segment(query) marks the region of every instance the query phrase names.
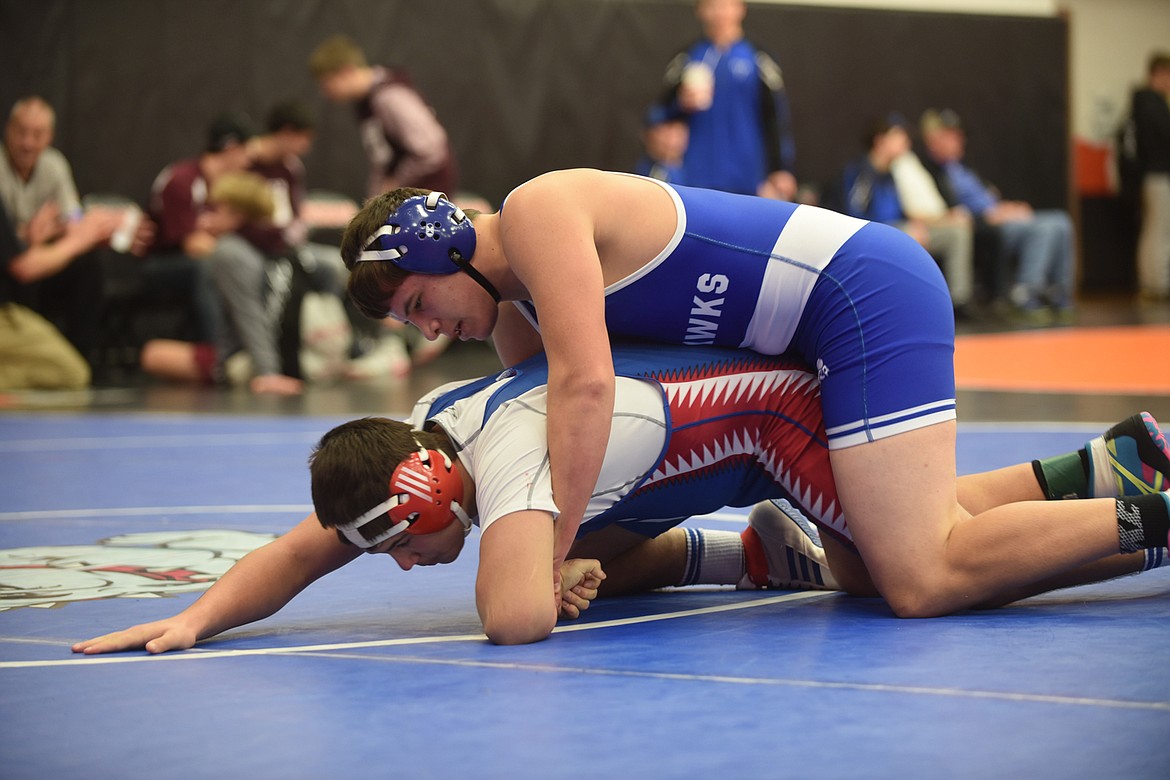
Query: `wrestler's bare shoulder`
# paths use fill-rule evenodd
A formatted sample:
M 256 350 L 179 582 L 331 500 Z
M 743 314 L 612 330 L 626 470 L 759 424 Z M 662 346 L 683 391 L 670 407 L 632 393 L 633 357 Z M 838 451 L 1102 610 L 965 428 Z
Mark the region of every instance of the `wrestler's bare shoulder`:
M 606 273 L 607 284 L 632 273 L 657 255 L 671 240 L 677 226 L 677 215 L 673 199 L 659 183 L 644 178 L 592 169 L 569 169 L 546 173 L 522 185 L 511 194 L 502 215 L 505 224 L 532 226 L 533 220 L 551 219 L 582 220 L 581 224 L 589 227 Z

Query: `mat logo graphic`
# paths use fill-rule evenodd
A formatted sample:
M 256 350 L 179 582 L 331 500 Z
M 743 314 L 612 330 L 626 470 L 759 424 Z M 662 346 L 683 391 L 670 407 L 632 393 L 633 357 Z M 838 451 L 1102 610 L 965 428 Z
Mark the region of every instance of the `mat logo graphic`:
M 54 608 L 71 602 L 113 598 L 153 598 L 205 590 L 247 553 L 275 538 L 275 534 L 210 529 L 206 530 L 131 533 L 104 539 L 93 545 L 82 545 L 0 548 L 0 611 L 22 608 Z

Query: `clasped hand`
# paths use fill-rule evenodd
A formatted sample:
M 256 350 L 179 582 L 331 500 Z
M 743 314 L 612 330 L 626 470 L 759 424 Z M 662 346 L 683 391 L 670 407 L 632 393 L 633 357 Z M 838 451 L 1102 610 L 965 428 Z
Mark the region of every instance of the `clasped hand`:
M 580 613 L 588 608 L 591 601 L 597 597 L 600 584 L 607 577 L 599 561 L 594 559 L 569 559 L 560 566 L 560 596 L 558 616 L 563 619 L 576 619 Z

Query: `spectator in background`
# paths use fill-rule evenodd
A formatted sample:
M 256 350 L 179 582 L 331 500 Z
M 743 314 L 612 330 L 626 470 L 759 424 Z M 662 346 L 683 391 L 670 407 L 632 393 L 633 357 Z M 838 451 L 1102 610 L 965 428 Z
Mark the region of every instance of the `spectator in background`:
M 798 184 L 794 175 L 795 147 L 791 124 L 791 113 L 780 68 L 774 59 L 758 49 L 744 37 L 743 21 L 747 11 L 743 0 L 697 0 L 696 12 L 704 37 L 673 59 L 666 72 L 667 94 L 663 102 L 688 117 L 690 136 L 684 166 L 687 183 L 693 186 L 788 200 L 795 198 Z
M 209 208 L 209 195 L 219 178 L 244 171 L 250 164 L 247 142 L 255 134 L 250 120 L 242 114 L 222 114 L 210 124 L 206 148 L 200 156 L 173 163 L 159 174 L 152 189 L 151 215 L 159 228 L 154 257 L 148 263 L 150 291 L 188 296 L 194 301 L 198 324 L 196 329 L 198 377 L 207 382 L 224 381 L 224 363 L 238 340 L 251 356 L 254 374 L 248 383 L 253 392 L 287 395 L 300 393 L 302 381 L 282 373 L 273 318 L 266 305 L 268 287 L 264 253 L 238 232 L 242 221 L 227 209 Z M 160 374 L 157 350 L 144 348 L 143 363 L 148 372 Z M 265 238 L 280 242 L 279 230 L 264 233 Z
M 409 74 L 402 70 L 369 65 L 362 49 L 345 35 L 335 35 L 325 40 L 312 52 L 309 62 L 310 69 L 323 94 L 332 102 L 353 104 L 360 124 L 361 139 L 369 162 L 367 197 L 372 197 L 402 186 L 421 187 L 454 194 L 457 190 L 457 170 L 446 132 L 433 110 L 414 88 Z
M 383 324 L 364 317 L 349 302 L 345 292 L 346 271 L 337 246 L 309 241 L 310 226 L 304 217 L 307 188 L 303 157 L 311 150 L 315 129 L 315 118 L 310 108 L 302 101 L 294 99 L 276 103 L 270 108 L 266 122 L 266 132 L 249 140 L 251 171 L 264 177 L 270 186 L 274 208 L 273 216 L 265 228 L 249 227 L 245 236 L 269 255 L 278 255 L 292 250 L 315 290 L 338 296 L 345 304 L 349 323 L 354 335 L 351 359 L 344 369 L 347 377 L 356 379 L 387 375 L 402 375 L 410 371 L 410 363 L 402 336 L 387 329 Z M 265 230 L 276 235 L 265 235 Z
M 52 146 L 56 116 L 52 107 L 40 97 L 30 96 L 17 101 L 11 109 L 4 135 L 4 154 L 0 156 L 0 199 L 19 238 L 37 251 L 52 242 L 66 237 L 70 224 L 82 220 L 82 207 L 69 163 L 61 152 Z M 103 306 L 104 274 L 102 259 L 93 250 L 108 243 L 108 234 L 101 241 L 82 241 L 87 247 L 84 252 L 67 251 L 60 255 L 68 261 L 21 278 L 21 303 L 50 320 L 91 364 L 96 362 Z M 107 210 L 98 220 L 104 224 L 116 217 Z M 69 241 L 70 247 L 76 247 L 78 241 Z M 144 236 L 150 226 L 142 225 Z M 145 249 L 140 242 L 135 251 Z
M 1135 134 L 1138 167 L 1141 173 L 1141 190 L 1142 216 L 1137 259 L 1140 293 L 1145 298 L 1156 301 L 1164 301 L 1170 298 L 1170 53 L 1160 52 L 1150 56 L 1146 84 L 1132 95 L 1132 117 Z
M 265 132 L 248 140 L 249 169 L 267 179 L 273 200 L 272 228 L 279 231 L 284 244 L 295 247 L 305 245 L 308 240 L 310 227 L 302 217 L 302 209 L 307 193 L 306 173 L 303 158 L 311 150 L 315 133 L 315 118 L 311 110 L 303 101 L 292 99 L 276 103 L 270 107 L 266 120 Z
M 660 104 L 654 104 L 647 109 L 641 134 L 644 152 L 636 164 L 634 173 L 674 184 L 687 185 L 683 168 L 683 160 L 687 148 L 689 131 L 684 117 Z
M 433 109 L 414 87 L 409 73 L 402 69 L 369 64 L 361 47 L 346 35 L 334 35 L 322 42 L 310 55 L 309 68 L 323 95 L 333 102 L 353 104 L 358 120 L 361 139 L 368 161 L 366 196 L 373 197 L 395 188 L 404 186 L 419 187 L 449 193 L 461 204 L 466 201 L 458 193 L 458 169 L 447 133 Z M 411 340 L 410 334 L 393 323 L 386 328 L 395 338 L 382 338 L 363 356 L 357 358 L 351 366 L 355 379 L 380 374 L 387 364 L 392 374 L 402 376 L 410 371 L 410 362 L 405 358 L 406 346 Z M 443 336 L 429 343 L 416 343 L 413 350 L 414 363 L 419 364 L 435 359 L 451 342 Z
M 80 217 L 81 205 L 70 165 L 62 153 L 52 146 L 55 127 L 55 112 L 49 104 L 37 95 L 17 100 L 10 112 L 4 135 L 4 154 L 0 161 L 0 199 L 17 229 L 18 237 L 28 240 L 27 225 L 39 211 L 52 208 L 63 219 L 74 219 Z
M 79 219 L 66 223 L 62 233 L 51 242 L 41 238 L 34 218 L 29 231 L 31 243 L 27 245 L 19 239 L 4 205 L 0 202 L 0 390 L 49 389 L 81 389 L 90 383 L 91 371 L 88 363 L 51 323 L 20 302 L 30 283 L 59 273 L 78 257 L 111 238 L 121 219 L 121 213 L 95 208 Z
M 1027 202 L 1004 200 L 996 188 L 983 180 L 965 161 L 966 138 L 960 118 L 954 111 L 928 109 L 920 119 L 923 141 L 927 151 L 927 162 L 948 205 L 962 206 L 975 217 L 977 227 L 987 227 L 994 231 L 1004 254 L 1003 260 L 1016 259 L 1016 270 L 1008 297 L 1015 316 L 1025 324 L 1040 325 L 1072 322 L 1074 308 L 1074 254 L 1072 222 L 1067 212 L 1058 209 L 1036 210 Z M 1001 289 L 992 294 L 1002 295 Z
M 930 175 L 911 149 L 911 141 L 904 118 L 899 114 L 892 114 L 871 124 L 863 139 L 866 153 L 846 166 L 843 173 L 841 210 L 854 217 L 894 225 L 913 237 L 941 262 L 958 319 L 970 319 L 973 282 L 973 231 L 970 216 L 961 210 L 949 210 Z
M 290 295 L 295 273 L 290 261 L 280 262 L 278 256 L 284 243 L 266 243 L 279 239 L 279 231 L 273 227 L 274 202 L 267 180 L 252 172 L 233 171 L 217 176 L 210 187 L 204 211 L 199 216 L 200 228 L 216 235 L 215 247 L 198 261 L 207 263 L 227 304 L 229 323 L 216 343 L 208 345 L 159 338 L 147 342 L 142 351 L 143 370 L 157 377 L 183 381 L 206 381 L 206 364 L 213 360 L 219 377 L 223 375 L 226 360 L 243 348 L 251 359 L 254 373 L 249 384 L 254 393 L 296 394 L 301 389 L 301 381 L 282 373 L 281 355 L 277 345 L 283 308 Z

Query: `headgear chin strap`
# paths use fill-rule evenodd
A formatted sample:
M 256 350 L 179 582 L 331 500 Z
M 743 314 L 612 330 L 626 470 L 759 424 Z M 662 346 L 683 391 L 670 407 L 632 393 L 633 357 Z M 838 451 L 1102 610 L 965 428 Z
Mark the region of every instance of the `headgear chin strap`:
M 390 261 L 406 272 L 430 275 L 445 275 L 464 270 L 499 303 L 501 297 L 496 289 L 470 262 L 476 248 L 476 234 L 471 221 L 462 210 L 449 200 L 444 193 L 434 191 L 425 196 L 413 196 L 405 200 L 387 219 L 386 223 L 369 238 L 356 262 Z
M 438 450 L 425 448 L 420 443 L 418 449 L 397 465 L 389 480 L 389 498 L 350 523 L 337 526 L 338 530 L 352 543 L 363 549 L 370 549 L 403 532 L 421 535 L 444 530 L 456 516 L 463 526 L 465 536 L 470 532 L 471 520 L 459 503 L 463 498 L 463 485 L 461 475 L 454 469 L 450 457 Z M 362 527 L 384 515 L 388 514 L 393 524 L 373 538 L 367 539 L 361 533 Z M 441 459 L 441 465 L 436 464 L 436 459 Z

